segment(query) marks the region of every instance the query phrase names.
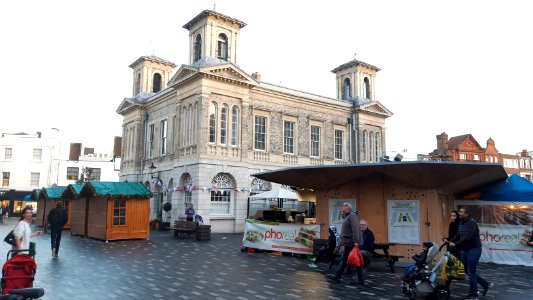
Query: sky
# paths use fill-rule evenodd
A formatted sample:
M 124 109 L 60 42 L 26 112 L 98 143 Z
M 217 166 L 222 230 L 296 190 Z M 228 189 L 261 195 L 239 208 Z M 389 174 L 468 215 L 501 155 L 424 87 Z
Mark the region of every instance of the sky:
M 525 0 L 493 1 L 409 1 L 380 0 L 368 1 L 278 1 L 229 1 L 179 1 L 153 0 L 112 1 L 94 0 L 88 1 L 29 0 L 25 1 L 1 1 L 0 6 L 0 54 L 2 65 L 0 76 L 0 132 L 35 132 L 58 128 L 65 139 L 94 147 L 97 152 L 111 151 L 114 137 L 122 134 L 122 117 L 115 112 L 123 98 L 132 96 L 132 69 L 127 67 L 140 56 L 153 54 L 179 65 L 188 63 L 188 31 L 181 27 L 205 9 L 214 10 L 247 23 L 241 30 L 237 65 L 247 73 L 260 72 L 263 81 L 328 97 L 336 97 L 334 68 L 355 58 L 380 68 L 376 81 L 376 99 L 395 114 L 386 121 L 387 150 L 427 154 L 436 148 L 436 135 L 446 131 L 449 137 L 471 133 L 483 148 L 488 138 L 492 138 L 500 152 L 511 154 L 526 149 L 533 151 L 533 139 L 531 135 L 533 107 L 533 44 L 531 40 L 533 2 Z

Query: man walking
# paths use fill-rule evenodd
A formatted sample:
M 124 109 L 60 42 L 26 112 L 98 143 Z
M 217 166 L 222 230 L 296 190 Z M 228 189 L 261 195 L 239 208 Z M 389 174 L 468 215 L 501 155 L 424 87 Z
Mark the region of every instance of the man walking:
M 482 246 L 479 234 L 479 229 L 477 223 L 472 218 L 471 213 L 471 209 L 467 208 L 461 208 L 459 211 L 459 216 L 461 220 L 459 227 L 459 231 L 449 243 L 450 246 L 460 248 L 461 260 L 465 267 L 465 271 L 469 276 L 469 291 L 467 297 L 464 299 L 478 299 L 478 289 L 477 285 L 479 284 L 483 287 L 483 291 L 482 295 L 485 296 L 491 286 L 493 285 L 477 274 L 476 268 L 482 252 Z
M 58 201 L 55 208 L 51 210 L 48 216 L 48 223 L 50 224 L 51 234 L 51 239 L 52 257 L 57 257 L 59 249 L 63 227 L 67 223 L 68 217 L 66 210 L 63 207 L 63 202 Z
M 328 274 L 327 277 L 336 283 L 339 283 L 343 273 L 347 265 L 347 260 L 350 253 L 354 246 L 362 245 L 362 236 L 359 222 L 359 216 L 357 212 L 353 212 L 350 202 L 344 202 L 342 207 L 343 217 L 344 218 L 341 229 L 341 245 L 344 246 L 344 252 L 343 252 L 338 266 L 335 275 Z M 364 284 L 364 280 L 357 283 L 363 285 Z

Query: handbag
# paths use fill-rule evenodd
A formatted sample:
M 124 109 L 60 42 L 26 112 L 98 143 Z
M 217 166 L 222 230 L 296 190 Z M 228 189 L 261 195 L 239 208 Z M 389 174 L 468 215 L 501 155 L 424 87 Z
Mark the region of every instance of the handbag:
M 360 267 L 364 266 L 364 262 L 362 254 L 358 246 L 354 246 L 352 250 L 350 252 L 348 257 L 347 264 L 350 265 L 358 267 Z
M 14 234 L 14 230 L 11 230 L 6 236 L 4 239 L 5 242 L 13 246 L 16 246 L 16 243 Z

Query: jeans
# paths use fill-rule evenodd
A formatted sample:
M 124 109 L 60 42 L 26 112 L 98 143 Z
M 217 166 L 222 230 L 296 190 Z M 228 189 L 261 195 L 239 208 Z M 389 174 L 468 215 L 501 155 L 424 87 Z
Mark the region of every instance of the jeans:
M 51 248 L 56 250 L 55 251 L 56 255 L 58 254 L 61 238 L 62 233 L 62 229 L 51 229 Z
M 478 291 L 477 285 L 479 284 L 485 289 L 487 289 L 489 284 L 487 281 L 477 274 L 477 270 L 476 270 L 478 262 L 480 258 L 482 250 L 481 248 L 475 248 L 465 251 L 461 251 L 461 260 L 465 267 L 465 272 L 468 274 L 470 283 L 468 295 L 477 295 Z
M 352 246 L 346 246 L 344 247 L 344 251 L 341 256 L 339 265 L 338 265 L 335 276 L 340 279 L 347 265 L 347 262 L 349 254 L 353 248 L 354 247 L 352 243 Z

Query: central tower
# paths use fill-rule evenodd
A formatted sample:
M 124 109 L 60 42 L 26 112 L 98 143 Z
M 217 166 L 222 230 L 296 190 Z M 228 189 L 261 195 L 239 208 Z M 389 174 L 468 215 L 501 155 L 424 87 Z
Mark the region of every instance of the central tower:
M 237 45 L 240 29 L 247 25 L 243 22 L 211 10 L 205 10 L 182 27 L 189 30 L 189 64 L 193 65 L 205 63 L 223 63 L 230 62 L 237 65 Z

